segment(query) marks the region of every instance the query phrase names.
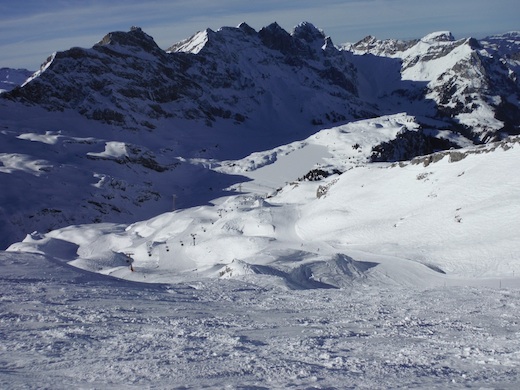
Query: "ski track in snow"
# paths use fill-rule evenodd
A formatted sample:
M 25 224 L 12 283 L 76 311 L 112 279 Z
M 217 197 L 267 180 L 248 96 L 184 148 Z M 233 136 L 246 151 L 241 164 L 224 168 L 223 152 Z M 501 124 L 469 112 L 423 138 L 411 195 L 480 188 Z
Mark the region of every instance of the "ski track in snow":
M 21 255 L 2 253 L 0 332 L 2 339 L 0 350 L 0 388 L 228 388 L 233 389 L 266 388 L 357 388 L 372 389 L 395 388 L 517 388 L 519 378 L 520 346 L 519 290 L 461 287 L 424 289 L 395 287 L 389 289 L 370 286 L 342 289 L 299 290 L 269 289 L 234 280 L 201 280 L 195 283 L 172 285 L 142 284 L 117 280 L 81 271 L 36 255 Z

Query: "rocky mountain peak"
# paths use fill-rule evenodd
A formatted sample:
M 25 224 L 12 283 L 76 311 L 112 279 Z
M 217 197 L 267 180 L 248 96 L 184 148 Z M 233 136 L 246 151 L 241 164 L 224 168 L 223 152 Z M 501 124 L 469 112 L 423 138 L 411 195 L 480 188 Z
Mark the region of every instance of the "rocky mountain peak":
M 333 51 L 336 51 L 337 50 L 330 37 L 326 37 L 325 40 L 325 42 L 321 48 L 325 51 L 327 52 L 335 50 Z
M 372 45 L 378 42 L 377 38 L 376 37 L 372 35 L 368 35 L 356 43 L 355 42 L 355 46 L 370 45 Z
M 291 35 L 296 38 L 304 41 L 310 44 L 314 44 L 318 40 L 322 45 L 326 37 L 323 31 L 315 27 L 312 23 L 306 22 L 302 22 L 294 28 Z
M 288 32 L 278 25 L 279 24 L 275 22 L 263 28 L 258 32 L 258 34 L 264 45 L 271 49 L 277 50 L 281 52 L 286 54 L 295 53 L 298 51 L 293 38 Z
M 188 53 L 197 54 L 206 47 L 206 45 L 215 34 L 216 33 L 212 30 L 208 28 L 198 32 L 192 36 L 173 45 L 166 50 L 168 53 L 177 52 L 183 52 Z
M 156 43 L 152 37 L 147 34 L 139 27 L 132 26 L 129 32 L 124 32 L 118 31 L 109 33 L 103 37 L 103 39 L 94 45 L 94 49 L 103 47 L 114 50 L 118 47 L 123 47 L 133 52 L 142 50 L 146 52 L 157 54 L 158 53 L 163 53 L 163 51 Z
M 401 52 L 409 48 L 418 42 L 418 40 L 405 41 L 392 39 L 378 40 L 374 35 L 369 35 L 356 43 L 343 45 L 344 50 L 350 50 L 358 54 L 369 53 L 380 56 L 392 56 L 398 52 Z
M 247 23 L 243 22 L 238 25 L 238 28 L 244 32 L 249 35 L 255 35 L 257 34 L 256 30 L 248 25 Z

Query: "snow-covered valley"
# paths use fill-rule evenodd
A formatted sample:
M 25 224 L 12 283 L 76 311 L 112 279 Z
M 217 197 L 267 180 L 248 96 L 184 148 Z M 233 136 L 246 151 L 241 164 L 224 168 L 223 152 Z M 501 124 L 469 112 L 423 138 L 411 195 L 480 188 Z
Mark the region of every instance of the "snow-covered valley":
M 410 42 L 368 39 L 341 48 L 308 22 L 288 34 L 275 23 L 257 32 L 246 25 L 201 32 L 163 51 L 139 28 L 109 34 L 91 49 L 76 48 L 53 54 L 40 70 L 18 88 L 0 94 L 0 244 L 7 249 L 0 254 L 0 387 L 11 389 L 129 388 L 330 389 L 446 388 L 517 389 L 520 384 L 520 238 L 520 176 L 516 174 L 520 159 L 518 71 L 518 32 L 476 41 L 441 32 Z

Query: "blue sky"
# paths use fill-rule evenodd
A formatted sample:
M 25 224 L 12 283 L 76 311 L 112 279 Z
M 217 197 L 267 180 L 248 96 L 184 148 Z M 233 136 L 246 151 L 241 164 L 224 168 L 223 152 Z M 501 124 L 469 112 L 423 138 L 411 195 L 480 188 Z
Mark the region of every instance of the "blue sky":
M 153 37 L 160 47 L 165 48 L 208 27 L 215 30 L 223 26 L 235 26 L 244 21 L 257 30 L 275 21 L 288 31 L 302 21 L 309 21 L 329 35 L 335 43 L 355 42 L 368 35 L 374 35 L 379 38 L 395 38 L 402 39 L 419 38 L 433 31 L 449 30 L 458 38 L 473 36 L 479 38 L 489 35 L 520 29 L 520 0 L 305 0 L 276 1 L 272 0 L 251 1 L 239 0 L 82 0 L 0 0 L 0 67 L 25 68 L 35 70 L 53 52 L 67 49 L 74 46 L 90 47 L 110 31 L 128 31 L 131 26 L 136 25 Z

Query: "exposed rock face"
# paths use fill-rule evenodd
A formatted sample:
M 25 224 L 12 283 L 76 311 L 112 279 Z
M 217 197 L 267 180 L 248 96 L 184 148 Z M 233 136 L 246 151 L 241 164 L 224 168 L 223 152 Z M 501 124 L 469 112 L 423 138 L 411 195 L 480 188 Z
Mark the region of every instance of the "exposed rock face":
M 476 154 L 490 153 L 498 149 L 507 150 L 519 144 L 520 144 L 520 137 L 516 136 L 512 136 L 501 141 L 493 142 L 483 145 L 479 145 L 474 148 L 464 150 L 466 151 L 449 150 L 441 151 L 423 156 L 416 157 L 407 162 L 399 162 L 400 166 L 405 166 L 409 164 L 415 165 L 422 164 L 425 166 L 440 161 L 447 156 L 449 163 L 455 163 L 464 159 L 468 156 Z
M 439 151 L 459 147 L 456 143 L 450 141 L 436 136 L 430 133 L 422 131 L 408 131 L 400 134 L 392 141 L 374 146 L 372 150 L 371 161 L 376 162 L 394 162 L 398 161 L 409 160 L 417 156 L 429 154 Z

